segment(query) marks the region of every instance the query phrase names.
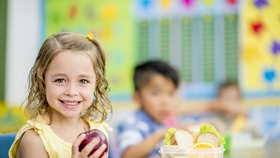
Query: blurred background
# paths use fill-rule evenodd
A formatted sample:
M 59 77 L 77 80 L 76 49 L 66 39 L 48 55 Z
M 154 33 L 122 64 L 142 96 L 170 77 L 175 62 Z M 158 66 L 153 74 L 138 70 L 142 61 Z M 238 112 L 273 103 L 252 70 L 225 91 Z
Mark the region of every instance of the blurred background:
M 265 130 L 270 129 L 280 129 L 280 77 L 280 1 L 276 0 L 117 0 L 37 0 L 1 0 L 0 9 L 0 100 L 0 133 L 14 132 L 26 121 L 19 107 L 27 96 L 28 74 L 38 52 L 39 48 L 46 37 L 54 33 L 66 31 L 78 32 L 85 35 L 89 32 L 93 32 L 95 36 L 103 45 L 107 54 L 107 77 L 110 87 L 110 98 L 113 104 L 114 111 L 111 123 L 119 119 L 123 111 L 132 110 L 136 107 L 131 99 L 132 89 L 132 71 L 135 64 L 148 59 L 161 59 L 170 63 L 179 70 L 182 82 L 180 89 L 185 106 L 189 106 L 212 99 L 216 94 L 217 85 L 221 82 L 227 80 L 238 81 L 242 92 L 244 105 L 254 113 L 254 117 L 260 121 Z

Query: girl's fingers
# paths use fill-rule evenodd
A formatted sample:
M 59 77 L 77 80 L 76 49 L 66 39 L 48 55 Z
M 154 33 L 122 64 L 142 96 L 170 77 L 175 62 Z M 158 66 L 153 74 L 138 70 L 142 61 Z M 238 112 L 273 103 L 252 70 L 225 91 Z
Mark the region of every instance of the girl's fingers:
M 92 150 L 100 141 L 100 139 L 98 138 L 93 138 L 90 143 L 86 145 L 80 153 L 80 157 L 85 157 L 89 155 Z
M 107 146 L 104 144 L 103 144 L 88 158 L 93 158 L 100 157 L 105 150 L 106 150 Z M 106 158 L 108 158 L 108 155 L 107 152 L 105 153 L 104 154 L 102 157 L 103 158 L 107 155 L 107 157 L 105 157 Z
M 85 134 L 81 134 L 83 135 L 78 136 L 76 140 L 74 142 L 72 146 L 72 156 L 73 158 L 78 157 L 79 153 L 79 146 L 84 139 L 85 138 Z
M 100 141 L 100 139 L 98 138 L 93 138 L 91 142 L 85 146 L 83 150 L 80 153 L 79 150 L 79 146 L 84 139 L 85 138 L 85 134 L 82 134 L 75 140 L 72 146 L 72 158 L 81 158 L 88 157 L 88 156 L 92 150 Z M 103 143 L 91 156 L 90 154 L 90 158 L 93 158 L 100 157 L 105 150 L 106 150 L 107 146 L 104 144 Z M 109 153 L 105 152 L 102 157 L 103 158 L 108 158 L 108 154 Z
M 108 158 L 108 152 L 105 152 L 103 156 L 100 158 Z

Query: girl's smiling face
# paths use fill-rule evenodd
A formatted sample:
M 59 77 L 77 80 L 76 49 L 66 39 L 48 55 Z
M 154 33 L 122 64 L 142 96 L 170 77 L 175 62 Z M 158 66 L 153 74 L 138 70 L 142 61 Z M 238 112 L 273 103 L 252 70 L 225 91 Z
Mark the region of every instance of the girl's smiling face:
M 45 74 L 45 82 L 46 96 L 48 104 L 51 108 L 52 112 L 52 115 L 55 115 L 59 117 L 80 117 L 80 113 L 85 110 L 92 105 L 96 83 L 96 75 L 93 66 L 93 64 L 89 56 L 78 52 L 69 51 L 65 51 L 59 53 L 51 62 Z

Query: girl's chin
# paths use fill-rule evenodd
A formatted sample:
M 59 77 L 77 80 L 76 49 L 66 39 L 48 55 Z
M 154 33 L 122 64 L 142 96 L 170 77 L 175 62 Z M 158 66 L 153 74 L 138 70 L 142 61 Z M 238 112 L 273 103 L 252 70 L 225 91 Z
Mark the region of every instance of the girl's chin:
M 68 118 L 73 117 L 80 117 L 80 112 L 70 112 L 72 113 L 66 112 L 68 113 L 64 113 L 63 116 Z
M 62 111 L 63 110 L 62 114 L 63 112 L 63 115 L 67 116 L 67 117 L 80 116 L 81 110 L 79 107 L 73 108 L 67 108 L 63 107 Z

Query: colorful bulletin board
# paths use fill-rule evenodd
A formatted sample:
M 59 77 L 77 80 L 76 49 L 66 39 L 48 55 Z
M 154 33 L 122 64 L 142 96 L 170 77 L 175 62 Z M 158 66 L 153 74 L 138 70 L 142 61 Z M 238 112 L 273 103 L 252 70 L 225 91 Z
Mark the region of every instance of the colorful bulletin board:
M 280 80 L 279 76 L 280 72 L 280 11 L 280 0 L 249 0 L 244 2 L 243 7 L 241 10 L 241 25 L 240 29 L 241 49 L 241 61 L 240 59 L 241 72 L 240 70 L 241 76 L 242 86 L 246 93 L 248 97 L 271 96 L 280 96 Z
M 133 54 L 135 46 L 134 37 L 134 31 L 131 11 L 132 1 L 128 0 L 85 0 L 44 0 L 42 1 L 43 19 L 42 17 L 44 38 L 51 34 L 64 31 L 71 31 L 78 32 L 86 36 L 88 32 L 93 32 L 95 36 L 103 45 L 107 53 L 107 77 L 111 91 L 109 93 L 113 99 L 117 99 L 128 98 L 131 90 L 131 68 L 134 63 L 134 54 Z

